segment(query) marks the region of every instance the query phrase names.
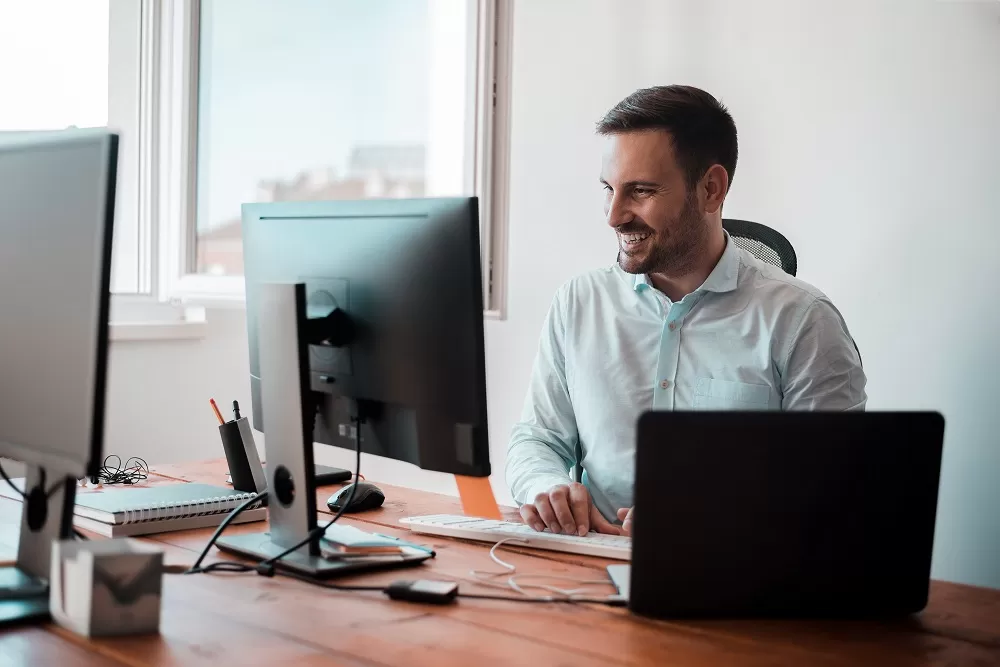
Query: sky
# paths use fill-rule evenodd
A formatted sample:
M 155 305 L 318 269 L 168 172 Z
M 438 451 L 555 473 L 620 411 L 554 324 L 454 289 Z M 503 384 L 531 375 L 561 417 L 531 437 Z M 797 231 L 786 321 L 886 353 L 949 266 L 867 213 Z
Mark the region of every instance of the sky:
M 260 179 L 290 179 L 302 170 L 332 166 L 342 173 L 350 149 L 362 143 L 401 144 L 425 143 L 427 134 L 429 36 L 426 0 L 208 0 L 203 6 L 200 54 L 198 225 L 202 231 L 239 217 L 241 202 L 252 201 Z
M 460 3 L 466 0 L 203 0 L 199 67 L 197 223 L 203 231 L 240 217 L 240 203 L 254 200 L 260 180 L 290 179 L 305 170 L 334 167 L 342 174 L 351 148 L 367 144 L 427 144 L 431 40 L 456 38 L 430 34 L 429 2 Z M 108 122 L 108 54 L 109 0 L 0 0 L 0 131 L 105 126 Z

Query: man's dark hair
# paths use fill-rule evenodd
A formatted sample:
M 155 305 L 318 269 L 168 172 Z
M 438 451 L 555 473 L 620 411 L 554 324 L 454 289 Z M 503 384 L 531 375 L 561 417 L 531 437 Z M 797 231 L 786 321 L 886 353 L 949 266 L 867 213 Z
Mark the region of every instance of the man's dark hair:
M 688 187 L 694 187 L 712 165 L 719 164 L 726 169 L 730 185 L 733 179 L 738 155 L 737 129 L 733 119 L 726 107 L 710 94 L 693 86 L 671 85 L 640 89 L 629 95 L 608 112 L 597 124 L 597 134 L 610 135 L 646 130 L 665 130 L 671 135 L 678 164 L 684 172 Z

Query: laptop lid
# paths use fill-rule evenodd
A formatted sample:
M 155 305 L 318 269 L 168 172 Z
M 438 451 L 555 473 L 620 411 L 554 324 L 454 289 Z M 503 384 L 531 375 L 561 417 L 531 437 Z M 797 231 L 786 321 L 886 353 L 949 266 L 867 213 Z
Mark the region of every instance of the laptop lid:
M 637 613 L 656 617 L 733 616 L 864 616 L 906 614 L 921 610 L 927 602 L 944 426 L 943 416 L 929 412 L 835 413 L 707 412 L 647 412 L 638 423 L 630 607 Z

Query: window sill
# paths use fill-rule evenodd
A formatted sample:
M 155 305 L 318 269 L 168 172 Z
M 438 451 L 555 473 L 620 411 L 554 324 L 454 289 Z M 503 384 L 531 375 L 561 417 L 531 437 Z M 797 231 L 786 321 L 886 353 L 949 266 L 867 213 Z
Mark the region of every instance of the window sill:
M 172 301 L 189 307 L 204 308 L 208 307 L 228 309 L 235 308 L 245 308 L 245 289 L 243 276 L 215 276 L 195 274 L 189 274 L 181 277 L 171 285 L 164 297 Z
M 204 308 L 182 307 L 169 304 L 146 304 L 138 303 L 112 309 L 112 316 L 109 326 L 109 341 L 114 342 L 130 342 L 176 340 L 194 340 L 206 338 L 207 333 L 207 322 Z
M 111 323 L 109 329 L 109 341 L 114 342 L 129 342 L 175 340 L 195 340 L 205 338 L 207 331 L 206 322 L 158 323 L 150 322 L 148 323 Z

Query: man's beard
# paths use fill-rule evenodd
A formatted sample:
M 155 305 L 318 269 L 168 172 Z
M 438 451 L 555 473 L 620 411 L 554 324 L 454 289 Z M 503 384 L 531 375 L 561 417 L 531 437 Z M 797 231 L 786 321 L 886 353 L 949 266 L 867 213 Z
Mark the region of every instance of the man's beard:
M 707 228 L 697 206 L 696 199 L 692 193 L 687 197 L 683 208 L 673 223 L 667 226 L 670 231 L 656 232 L 639 219 L 618 227 L 618 233 L 651 233 L 651 247 L 642 256 L 630 255 L 620 245 L 617 260 L 622 270 L 631 274 L 665 273 L 679 275 L 687 272 L 694 264 L 707 236 Z

